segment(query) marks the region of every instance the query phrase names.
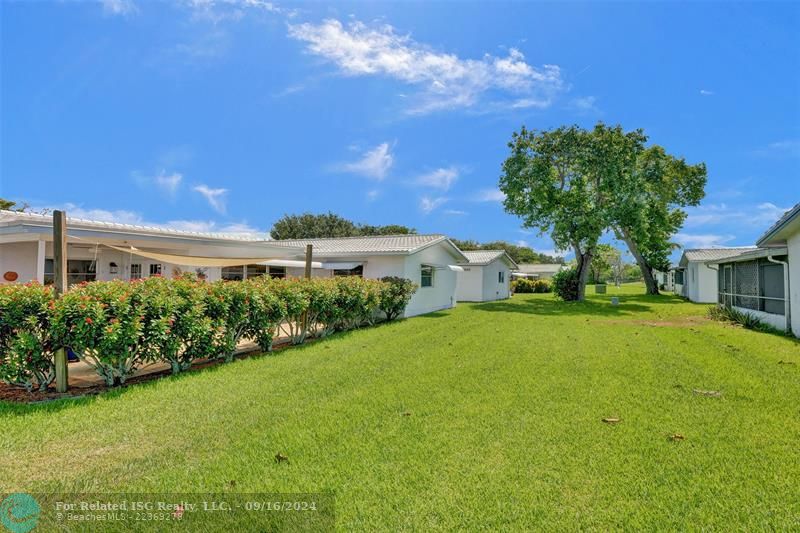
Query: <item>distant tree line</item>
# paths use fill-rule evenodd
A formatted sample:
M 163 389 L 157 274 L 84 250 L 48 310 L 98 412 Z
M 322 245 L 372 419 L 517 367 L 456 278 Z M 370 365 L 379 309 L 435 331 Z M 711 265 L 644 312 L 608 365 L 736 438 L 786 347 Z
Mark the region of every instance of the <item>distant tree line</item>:
M 381 235 L 416 234 L 416 229 L 401 225 L 372 225 L 353 222 L 332 212 L 320 214 L 305 213 L 297 215 L 285 215 L 275 222 L 270 233 L 273 239 L 298 239 L 321 238 L 367 236 Z

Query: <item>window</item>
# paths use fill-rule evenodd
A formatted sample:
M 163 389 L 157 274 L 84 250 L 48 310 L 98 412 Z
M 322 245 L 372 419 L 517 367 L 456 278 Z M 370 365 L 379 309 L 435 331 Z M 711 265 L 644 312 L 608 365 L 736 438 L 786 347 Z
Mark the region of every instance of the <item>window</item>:
M 140 264 L 131 264 L 130 267 L 130 279 L 132 280 L 141 279 L 142 275 L 142 265 Z
M 501 283 L 501 284 L 505 282 L 505 275 L 504 271 L 499 271 L 498 274 L 498 282 Z
M 434 270 L 432 266 L 422 265 L 421 267 L 421 271 L 420 286 L 424 288 L 425 287 L 433 287 Z
M 674 283 L 676 284 L 683 285 L 684 283 L 684 271 L 682 270 L 676 270 L 674 274 Z
M 67 286 L 83 282 L 96 281 L 96 266 L 94 261 L 88 260 L 67 260 Z M 54 259 L 45 259 L 44 284 L 53 284 L 55 279 L 54 270 Z
M 149 267 L 149 275 L 152 276 L 160 276 L 162 273 L 162 265 L 160 264 L 150 264 Z
M 354 276 L 363 277 L 363 266 L 359 265 L 351 269 L 333 269 L 333 276 Z
M 286 278 L 286 267 L 281 267 L 269 266 L 269 276 L 274 279 L 282 278 Z
M 253 265 L 247 265 L 246 270 L 247 275 L 247 279 L 255 278 L 266 275 L 267 271 L 267 265 L 259 265 L 255 264 Z
M 244 266 L 235 266 L 233 267 L 223 267 L 221 271 L 221 279 L 229 281 L 240 281 L 244 279 Z

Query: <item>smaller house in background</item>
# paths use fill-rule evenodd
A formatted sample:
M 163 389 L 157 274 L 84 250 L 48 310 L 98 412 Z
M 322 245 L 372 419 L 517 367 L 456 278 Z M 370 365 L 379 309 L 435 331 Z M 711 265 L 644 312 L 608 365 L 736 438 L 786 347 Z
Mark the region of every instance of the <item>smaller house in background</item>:
M 654 275 L 655 279 L 658 284 L 659 288 L 668 291 L 675 291 L 675 271 L 678 269 L 677 265 L 671 265 L 668 271 L 654 271 Z
M 518 266 L 504 250 L 463 251 L 468 261 L 459 263 L 463 270 L 459 272 L 456 293 L 456 301 L 475 302 L 489 301 L 509 298 L 511 293 L 510 288 L 511 273 Z
M 755 250 L 755 247 L 686 249 L 683 253 L 674 274 L 674 292 L 694 302 L 703 303 L 713 303 L 718 301 L 718 286 L 717 265 L 721 260 L 734 257 Z
M 512 274 L 513 277 L 518 278 L 541 279 L 549 279 L 566 267 L 562 264 L 538 264 L 524 263 L 518 265 L 518 267 Z

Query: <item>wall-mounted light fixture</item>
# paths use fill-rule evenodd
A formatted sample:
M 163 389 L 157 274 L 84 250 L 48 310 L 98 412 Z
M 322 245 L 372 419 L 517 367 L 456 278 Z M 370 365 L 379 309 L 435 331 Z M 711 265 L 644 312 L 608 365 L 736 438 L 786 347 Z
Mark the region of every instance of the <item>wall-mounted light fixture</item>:
M 118 272 L 118 265 L 114 262 L 110 262 L 109 265 L 109 273 L 112 274 L 117 274 Z

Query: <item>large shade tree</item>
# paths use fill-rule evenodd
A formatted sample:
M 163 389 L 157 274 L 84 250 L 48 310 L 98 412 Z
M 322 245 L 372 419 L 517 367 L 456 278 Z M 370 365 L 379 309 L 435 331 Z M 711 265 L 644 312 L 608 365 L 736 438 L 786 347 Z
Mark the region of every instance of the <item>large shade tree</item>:
M 634 166 L 637 156 L 643 149 L 645 138 L 640 130 L 625 133 L 620 126 L 610 127 L 600 123 L 592 130 L 588 131 L 576 126 L 562 127 L 547 131 L 528 130 L 523 127 L 519 133 L 515 132 L 509 145 L 511 154 L 504 163 L 499 187 L 505 195 L 504 205 L 506 210 L 521 217 L 525 227 L 537 229 L 541 232 L 549 232 L 558 249 L 571 249 L 575 252 L 578 283 L 576 299 L 584 300 L 585 288 L 600 237 L 611 225 L 611 205 L 620 182 L 618 176 Z
M 511 154 L 504 164 L 499 186 L 506 195 L 505 206 L 507 211 L 522 217 L 524 225 L 550 233 L 557 246 L 575 250 L 579 280 L 578 299 L 583 299 L 587 279 L 600 236 L 609 229 L 626 243 L 641 271 L 649 293 L 658 294 L 658 287 L 651 272 L 668 267 L 668 256 L 674 248 L 671 238 L 684 222 L 686 213 L 680 208 L 698 204 L 704 195 L 706 168 L 703 163 L 693 165 L 668 153 L 660 146 L 645 147 L 647 138 L 641 130 L 626 132 L 620 127 L 599 123 L 590 131 L 574 126 L 547 131 L 522 130 L 512 135 Z
M 671 239 L 683 224 L 687 215 L 682 207 L 698 205 L 704 196 L 704 189 L 707 179 L 707 173 L 705 163 L 689 164 L 683 159 L 668 154 L 663 147 L 655 145 L 648 148 L 638 155 L 635 166 L 631 171 L 620 176 L 616 201 L 612 205 L 612 228 L 617 237 L 625 242 L 641 270 L 648 294 L 659 294 L 658 285 L 653 274 L 654 270 L 666 271 L 669 267 L 669 257 L 676 245 Z

